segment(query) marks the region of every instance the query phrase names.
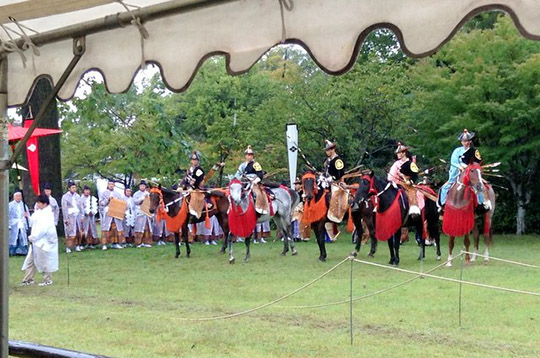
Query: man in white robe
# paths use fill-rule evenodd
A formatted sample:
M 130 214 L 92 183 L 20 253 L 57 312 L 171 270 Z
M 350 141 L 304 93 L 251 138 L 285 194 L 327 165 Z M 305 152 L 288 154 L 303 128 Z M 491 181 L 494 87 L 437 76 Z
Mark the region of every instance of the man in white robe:
M 43 186 L 43 193 L 49 197 L 50 206 L 52 211 L 53 211 L 54 217 L 54 221 L 55 225 L 57 227 L 59 218 L 60 208 L 57 201 L 52 195 L 51 185 L 49 183 L 45 183 Z M 34 211 L 38 210 L 37 209 L 37 201 L 34 207 Z
M 88 248 L 94 249 L 96 245 L 99 245 L 100 241 L 98 234 L 96 223 L 96 216 L 98 212 L 98 199 L 94 196 L 91 195 L 91 189 L 86 184 L 83 189 L 83 194 L 81 197 L 82 236 L 82 240 Z
M 134 244 L 139 248 L 152 247 L 152 223 L 151 218 L 141 211 L 141 206 L 146 198 L 150 195 L 147 189 L 147 183 L 142 179 L 139 185 L 139 189 L 133 196 L 135 206 L 136 216 L 134 228 L 135 238 Z
M 35 211 L 30 220 L 32 228 L 31 234 L 28 238 L 32 244 L 21 269 L 27 271 L 21 285 L 30 285 L 34 283 L 34 277 L 37 271 L 43 273 L 43 282 L 38 285 L 43 286 L 50 285 L 53 283 L 52 278 L 52 273 L 58 271 L 58 239 L 55 225 L 54 224 L 54 214 L 49 204 L 49 197 L 45 195 L 39 195 L 37 201 L 38 210 Z
M 27 236 L 29 212 L 27 206 L 22 201 L 22 194 L 20 190 L 16 190 L 13 196 L 13 201 L 9 203 L 9 230 L 10 234 L 9 239 L 9 256 L 20 255 L 26 255 L 28 251 L 28 243 Z
M 102 209 L 103 216 L 101 218 L 102 237 L 101 238 L 102 250 L 107 250 L 107 244 L 111 244 L 111 247 L 115 249 L 123 249 L 122 245 L 125 240 L 123 236 L 123 220 L 110 216 L 108 212 L 110 203 L 113 198 L 120 200 L 123 200 L 123 195 L 114 190 L 115 186 L 115 180 L 110 179 L 106 190 L 100 195 L 99 204 Z
M 133 247 L 134 242 L 135 230 L 136 208 L 134 200 L 132 196 L 132 189 L 126 187 L 125 194 L 123 200 L 127 203 L 126 208 L 124 220 L 123 224 L 124 228 L 125 246 Z
M 77 192 L 77 185 L 73 182 L 69 181 L 68 184 L 68 192 L 64 194 L 61 200 L 63 218 L 66 241 L 66 253 L 71 253 L 72 250 L 81 251 L 82 247 L 80 244 L 80 238 L 82 229 L 81 220 L 81 215 L 80 196 Z

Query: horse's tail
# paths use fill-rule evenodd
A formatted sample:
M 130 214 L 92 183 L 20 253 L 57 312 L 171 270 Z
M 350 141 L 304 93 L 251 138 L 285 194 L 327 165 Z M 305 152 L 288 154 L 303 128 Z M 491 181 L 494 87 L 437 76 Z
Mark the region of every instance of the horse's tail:
M 294 190 L 289 190 L 289 193 L 291 197 L 291 212 L 295 209 L 300 202 L 300 197 L 298 193 Z
M 427 222 L 427 230 L 429 237 L 433 238 L 437 238 L 440 234 L 439 225 L 439 215 L 437 206 L 436 202 L 426 197 L 425 202 L 425 218 Z

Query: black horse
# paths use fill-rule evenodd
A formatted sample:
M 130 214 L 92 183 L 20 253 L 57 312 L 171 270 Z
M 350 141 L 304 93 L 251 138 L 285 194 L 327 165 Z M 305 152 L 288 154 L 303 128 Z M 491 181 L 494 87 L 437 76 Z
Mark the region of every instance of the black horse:
M 226 237 L 229 232 L 228 219 L 227 210 L 228 212 L 229 203 L 225 194 L 218 190 L 212 190 L 208 193 L 215 198 L 216 205 L 211 208 L 207 213 L 203 211 L 202 215 L 198 218 L 188 212 L 186 214 L 187 216 L 183 222 L 180 229 L 174 231 L 175 239 L 175 245 L 176 249 L 175 258 L 180 257 L 180 235 L 182 235 L 182 240 L 186 245 L 186 252 L 188 259 L 191 254 L 191 250 L 188 238 L 188 225 L 191 224 L 201 222 L 206 220 L 206 216 L 210 217 L 215 215 Z M 183 205 L 188 205 L 189 195 L 185 192 L 179 192 L 160 187 L 150 189 L 150 213 L 154 213 L 158 208 L 160 204 L 167 207 L 166 215 L 172 218 L 176 217 L 180 212 Z
M 396 187 L 384 179 L 374 175 L 373 171 L 368 171 L 361 179 L 354 202 L 358 205 L 365 205 L 366 201 L 371 200 L 372 195 L 376 197 L 377 212 L 375 222 L 375 234 L 379 240 L 387 240 L 390 253 L 390 259 L 389 264 L 397 266 L 400 260 L 399 255 L 401 228 L 405 224 L 409 207 L 407 199 L 403 189 Z M 360 250 L 361 240 L 358 240 L 353 254 L 355 257 Z M 393 223 L 387 227 L 377 229 L 377 225 L 387 225 L 388 221 Z M 377 218 L 382 221 L 383 216 L 385 218 L 384 222 L 377 222 Z M 361 222 L 356 223 L 356 226 L 361 228 Z M 377 232 L 384 236 L 379 238 Z M 387 235 L 383 232 L 391 232 Z

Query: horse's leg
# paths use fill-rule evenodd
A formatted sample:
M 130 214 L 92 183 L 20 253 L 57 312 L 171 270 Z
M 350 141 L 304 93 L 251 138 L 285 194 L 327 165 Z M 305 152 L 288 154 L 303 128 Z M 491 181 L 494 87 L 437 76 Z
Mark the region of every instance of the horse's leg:
M 466 234 L 464 237 L 464 239 L 465 251 L 469 252 L 470 241 L 469 234 Z M 467 252 L 465 255 L 465 262 L 466 264 L 470 264 L 470 256 Z
M 229 252 L 229 262 L 230 264 L 234 264 L 235 263 L 235 259 L 233 255 L 233 242 L 231 238 L 230 237 L 231 234 L 229 232 L 226 239 L 224 239 L 228 242 Z
M 320 253 L 319 259 L 321 262 L 325 262 L 326 260 L 325 238 L 324 231 L 324 220 L 320 220 L 316 225 L 316 234 L 317 242 L 319 247 Z
M 446 263 L 446 267 L 451 267 L 452 265 L 452 254 L 454 246 L 454 243 L 455 237 L 451 236 L 449 238 L 449 251 L 448 262 Z
M 394 241 L 395 235 L 392 235 L 388 240 L 388 245 L 390 253 L 390 259 L 389 264 L 392 265 L 393 265 L 395 260 L 394 249 Z M 398 243 L 400 241 L 399 237 L 398 239 Z
M 286 227 L 287 226 L 285 222 L 281 216 L 274 216 L 274 221 L 276 224 L 278 231 L 282 232 L 283 246 L 283 250 L 281 254 L 281 256 L 285 256 L 286 254 L 289 250 L 289 232 Z
M 177 259 L 180 255 L 180 234 L 181 233 L 178 232 L 174 233 L 175 237 L 175 247 L 176 251 L 175 258 Z
M 477 222 L 475 217 L 475 222 L 473 228 L 472 234 L 474 239 L 473 249 L 473 253 L 470 261 L 472 262 L 476 261 L 477 256 L 478 252 L 479 246 L 480 233 L 479 232 Z
M 422 219 L 421 217 L 418 219 L 416 219 L 416 229 L 415 231 L 416 241 L 420 243 L 419 255 L 418 260 L 421 260 L 425 258 L 425 240 L 423 236 L 424 227 L 423 224 L 424 224 Z
M 484 261 L 489 261 L 489 248 L 491 244 L 492 240 L 492 232 L 491 227 L 489 231 L 490 232 L 485 232 L 483 233 L 485 249 L 484 250 Z
M 394 245 L 395 255 L 394 266 L 398 266 L 400 261 L 399 252 L 400 247 L 401 243 L 401 231 L 398 231 L 394 236 Z
M 295 245 L 293 235 L 292 224 L 290 216 L 290 214 L 288 219 L 283 219 L 282 222 L 287 233 L 287 236 L 288 242 L 290 246 L 292 255 L 295 256 L 297 255 L 297 251 Z
M 227 228 L 224 226 L 226 226 L 222 217 L 218 212 L 216 215 L 219 224 L 222 229 L 223 233 L 224 233 L 223 238 L 223 242 L 220 250 L 219 253 L 224 254 L 226 250 L 229 236 L 228 229 L 228 225 L 227 223 Z
M 356 257 L 360 251 L 362 242 L 363 232 L 362 218 L 359 212 L 356 211 L 351 213 L 354 225 L 356 229 L 357 236 L 355 248 L 353 252 L 350 254 L 355 257 Z
M 253 235 L 253 234 L 245 238 L 246 254 L 244 261 L 247 263 L 248 261 L 249 263 L 250 255 L 250 245 L 251 239 Z
M 183 234 L 183 238 L 186 245 L 186 257 L 190 259 L 191 251 L 188 235 L 187 223 L 186 225 L 186 230 L 182 230 Z

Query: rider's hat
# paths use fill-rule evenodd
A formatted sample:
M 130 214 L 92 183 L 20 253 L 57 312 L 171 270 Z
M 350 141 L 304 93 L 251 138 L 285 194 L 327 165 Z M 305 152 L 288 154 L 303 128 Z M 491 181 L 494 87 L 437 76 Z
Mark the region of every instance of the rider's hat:
M 298 177 L 296 177 L 294 184 L 301 184 L 302 182 L 300 178 Z
M 325 140 L 325 151 L 327 150 L 334 149 L 336 147 L 336 143 L 332 142 L 329 140 Z
M 248 145 L 244 153 L 245 154 L 254 154 L 254 153 L 253 149 L 251 145 Z
M 466 129 L 464 129 L 462 133 L 458 136 L 458 140 L 463 141 L 470 141 L 475 136 L 475 132 L 470 132 Z
M 200 156 L 198 152 L 197 151 L 193 151 L 190 157 L 190 160 L 200 160 Z
M 400 142 L 398 142 L 397 145 L 397 147 L 395 151 L 396 154 L 399 153 L 408 151 L 408 147 L 404 145 Z

